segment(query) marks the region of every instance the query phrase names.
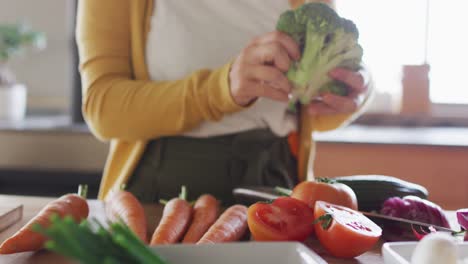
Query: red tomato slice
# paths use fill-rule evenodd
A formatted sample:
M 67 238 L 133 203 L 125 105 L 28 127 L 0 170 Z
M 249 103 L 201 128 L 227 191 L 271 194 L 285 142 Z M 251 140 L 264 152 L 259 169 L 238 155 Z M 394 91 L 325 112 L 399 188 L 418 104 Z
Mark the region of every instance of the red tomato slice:
M 248 225 L 254 240 L 261 241 L 303 241 L 314 232 L 314 215 L 311 209 L 303 202 L 294 198 L 286 197 L 281 197 L 274 200 L 271 204 L 265 203 L 256 203 L 250 206 L 248 210 Z
M 321 201 L 317 201 L 315 205 L 314 214 L 315 218 L 319 220 L 315 226 L 316 235 L 321 244 L 335 257 L 348 258 L 352 258 L 362 254 L 372 248 L 379 239 L 382 233 L 382 229 L 365 216 L 358 212 L 342 206 L 336 205 Z

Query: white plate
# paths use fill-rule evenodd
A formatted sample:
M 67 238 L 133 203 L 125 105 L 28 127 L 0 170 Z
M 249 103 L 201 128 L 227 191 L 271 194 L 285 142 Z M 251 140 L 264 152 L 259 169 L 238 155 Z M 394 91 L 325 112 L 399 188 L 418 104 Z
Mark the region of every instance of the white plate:
M 327 262 L 314 252 L 300 243 L 292 242 L 238 242 L 231 243 L 204 245 L 186 245 L 182 244 L 167 246 L 157 246 L 153 248 L 157 253 L 171 264 L 214 264 L 218 263 L 225 264 L 286 264 L 326 264 Z
M 418 242 L 389 242 L 384 244 L 382 248 L 382 252 L 385 264 L 410 264 L 412 254 L 415 249 Z M 459 259 L 462 260 L 468 258 L 468 242 L 458 244 Z

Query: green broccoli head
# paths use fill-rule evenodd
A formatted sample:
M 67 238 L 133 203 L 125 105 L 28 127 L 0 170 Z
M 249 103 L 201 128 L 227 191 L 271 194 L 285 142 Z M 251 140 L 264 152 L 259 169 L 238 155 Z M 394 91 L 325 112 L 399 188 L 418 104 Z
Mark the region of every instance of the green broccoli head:
M 289 10 L 283 13 L 282 13 L 277 23 L 277 30 L 286 33 L 292 37 L 295 41 L 299 43 L 303 43 L 303 39 L 305 30 L 305 27 L 299 23 L 297 23 L 296 18 L 295 12 L 291 10 Z
M 331 8 L 327 5 L 322 3 L 307 3 L 294 10 L 290 10 L 283 13 L 280 17 L 277 24 L 277 30 L 286 33 L 299 43 L 302 53 L 301 59 L 293 64 L 287 73 L 287 77 L 294 85 L 291 102 L 293 105 L 298 101 L 303 104 L 307 104 L 321 92 L 327 91 L 342 95 L 347 95 L 345 84 L 335 81 L 328 76 L 328 72 L 332 69 L 338 67 L 343 67 L 359 71 L 363 53 L 362 47 L 358 44 L 359 33 L 355 24 L 350 20 L 342 18 Z

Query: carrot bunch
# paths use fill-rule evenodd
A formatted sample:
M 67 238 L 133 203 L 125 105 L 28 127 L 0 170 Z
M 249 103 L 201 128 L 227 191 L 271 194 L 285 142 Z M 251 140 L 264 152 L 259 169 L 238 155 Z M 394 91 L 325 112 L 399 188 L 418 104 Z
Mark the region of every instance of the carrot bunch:
M 207 194 L 201 195 L 195 202 L 193 208 L 186 200 L 186 190 L 183 185 L 180 197 L 169 200 L 165 205 L 161 219 L 151 239 L 151 245 L 166 244 L 172 244 L 180 242 L 185 243 L 195 243 L 199 244 L 231 242 L 239 240 L 245 233 L 247 229 L 247 207 L 240 205 L 235 205 L 230 207 L 219 216 L 220 208 L 219 201 L 211 195 Z
M 235 205 L 228 208 L 220 215 L 220 203 L 215 197 L 209 194 L 200 195 L 193 205 L 186 200 L 187 192 L 183 185 L 179 196 L 168 201 L 162 201 L 165 206 L 160 221 L 153 233 L 149 245 L 184 243 L 201 244 L 230 242 L 240 240 L 247 230 L 247 207 L 240 205 Z M 35 251 L 43 249 L 48 239 L 45 235 L 52 222 L 62 223 L 61 219 L 67 219 L 64 226 L 74 226 L 70 221 L 78 224 L 88 218 L 89 208 L 86 199 L 87 186 L 80 186 L 79 194 L 67 194 L 49 203 L 32 219 L 15 234 L 0 245 L 0 254 L 10 254 L 28 251 Z M 135 196 L 127 191 L 122 189 L 112 192 L 105 200 L 105 211 L 111 226 L 122 224 L 143 244 L 147 244 L 147 225 L 145 212 L 143 206 Z M 33 229 L 38 226 L 42 227 L 43 233 Z
M 0 254 L 11 254 L 29 251 L 36 251 L 42 249 L 47 239 L 44 235 L 36 232 L 32 229 L 36 225 L 40 225 L 47 228 L 51 223 L 51 218 L 53 215 L 57 215 L 62 218 L 67 217 L 71 217 L 74 221 L 78 223 L 87 218 L 89 213 L 89 208 L 86 200 L 87 190 L 87 185 L 81 185 L 77 194 L 66 194 L 57 199 L 50 202 L 33 218 L 24 226 L 12 236 L 3 242 L 0 246 Z

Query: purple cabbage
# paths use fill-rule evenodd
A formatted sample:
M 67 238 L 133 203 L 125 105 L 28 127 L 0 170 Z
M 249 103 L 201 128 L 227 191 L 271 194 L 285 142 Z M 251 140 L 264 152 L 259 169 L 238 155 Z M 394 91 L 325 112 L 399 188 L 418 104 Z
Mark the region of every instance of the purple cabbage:
M 468 230 L 468 208 L 464 208 L 466 209 L 460 209 L 456 211 L 456 214 L 459 225 L 465 230 Z
M 456 211 L 456 214 L 458 222 L 462 229 L 463 230 L 465 230 L 465 234 L 464 241 L 468 241 L 468 208 L 464 208 L 466 209 L 460 209 Z
M 403 198 L 395 197 L 387 199 L 384 203 L 380 212 L 380 213 L 384 215 L 402 218 L 426 223 L 434 225 L 443 227 L 450 228 L 450 225 L 446 216 L 440 206 L 427 200 L 414 196 L 406 196 Z

